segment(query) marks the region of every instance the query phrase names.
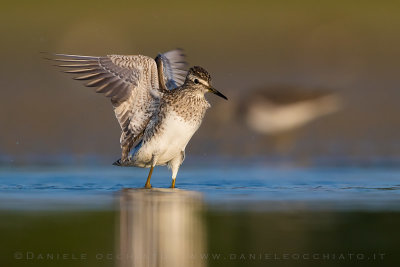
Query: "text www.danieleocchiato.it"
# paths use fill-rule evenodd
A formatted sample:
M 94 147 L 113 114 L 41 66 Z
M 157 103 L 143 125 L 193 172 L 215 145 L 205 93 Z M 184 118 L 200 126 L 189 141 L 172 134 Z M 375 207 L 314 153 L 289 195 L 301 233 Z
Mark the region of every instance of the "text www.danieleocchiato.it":
M 203 253 L 187 255 L 183 257 L 193 260 L 214 261 L 286 261 L 290 260 L 303 261 L 381 261 L 385 259 L 386 254 L 381 252 L 368 253 L 356 252 L 329 253 L 298 252 L 300 253 Z M 131 255 L 132 254 L 126 255 L 104 252 L 94 253 L 46 252 L 18 251 L 13 254 L 15 260 L 48 261 L 80 261 L 91 260 L 104 261 L 127 260 L 158 258 L 161 259 L 168 260 L 168 255 L 157 254 Z

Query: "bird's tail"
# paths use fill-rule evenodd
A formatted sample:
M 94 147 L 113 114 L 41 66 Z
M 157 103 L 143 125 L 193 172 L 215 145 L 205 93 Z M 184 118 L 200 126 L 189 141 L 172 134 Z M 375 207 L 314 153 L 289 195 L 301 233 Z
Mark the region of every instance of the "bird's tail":
M 113 165 L 118 166 L 122 166 L 122 162 L 121 159 L 119 159 L 112 164 Z

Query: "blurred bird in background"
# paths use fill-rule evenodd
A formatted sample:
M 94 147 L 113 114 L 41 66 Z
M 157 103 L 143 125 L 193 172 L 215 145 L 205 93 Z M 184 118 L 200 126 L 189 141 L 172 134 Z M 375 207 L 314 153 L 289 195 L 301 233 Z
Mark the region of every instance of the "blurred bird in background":
M 331 91 L 301 88 L 295 88 L 291 87 L 281 88 L 273 88 L 255 91 L 241 104 L 242 115 L 247 126 L 252 130 L 258 133 L 268 135 L 277 135 L 302 127 L 319 118 L 333 113 L 338 111 L 341 106 L 339 96 Z
M 251 152 L 257 151 L 262 154 L 268 154 L 289 155 L 299 138 L 300 133 L 314 122 L 325 116 L 336 113 L 343 108 L 342 100 L 338 92 L 331 90 L 320 88 L 314 88 L 290 86 L 272 86 L 248 91 L 244 97 L 237 96 L 226 108 L 218 104 L 217 109 L 221 112 L 224 108 L 224 115 L 220 117 L 220 121 L 226 121 L 227 125 L 230 121 L 235 120 L 238 128 L 234 130 L 255 140 L 253 146 L 251 141 L 244 144 L 243 150 L 245 154 L 247 149 Z

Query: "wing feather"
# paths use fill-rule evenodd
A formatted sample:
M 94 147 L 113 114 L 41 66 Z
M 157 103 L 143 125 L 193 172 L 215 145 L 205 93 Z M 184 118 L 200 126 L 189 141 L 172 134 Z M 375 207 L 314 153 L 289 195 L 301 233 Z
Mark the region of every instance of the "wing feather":
M 62 54 L 55 54 L 52 60 L 62 63 L 56 66 L 63 68 L 66 73 L 78 75 L 73 79 L 86 81 L 85 87 L 97 87 L 96 92 L 101 93 L 110 98 L 113 105 L 115 114 L 120 125 L 122 132 L 120 140 L 123 151 L 130 150 L 133 144 L 141 138 L 150 118 L 157 107 L 159 103 L 160 91 L 156 63 L 154 59 L 140 55 L 127 56 L 117 55 L 112 55 L 100 57 Z
M 68 70 L 63 72 L 68 73 L 74 74 L 79 73 L 99 73 L 97 68 L 84 68 L 84 69 Z
M 104 76 L 108 74 L 106 74 L 95 72 L 96 73 L 91 73 L 81 76 L 75 77 L 72 79 L 79 80 L 87 80 L 95 78 L 103 77 Z
M 155 60 L 157 64 L 160 84 L 160 88 L 167 90 L 171 90 L 176 88 L 182 85 L 185 79 L 187 72 L 186 67 L 187 69 L 187 63 L 185 60 L 185 55 L 182 49 L 175 49 L 158 55 Z

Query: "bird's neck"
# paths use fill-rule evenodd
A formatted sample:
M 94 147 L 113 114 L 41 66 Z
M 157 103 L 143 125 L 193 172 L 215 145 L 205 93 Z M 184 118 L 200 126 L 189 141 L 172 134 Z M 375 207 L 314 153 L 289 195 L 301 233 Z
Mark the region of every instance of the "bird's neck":
M 191 87 L 193 86 L 187 86 L 185 83 L 181 88 L 177 89 L 180 90 L 182 95 L 186 97 L 196 98 L 197 101 L 206 101 L 203 91 L 197 88 Z
M 170 91 L 171 94 L 165 99 L 173 109 L 176 112 L 186 120 L 191 120 L 191 118 L 195 119 L 196 121 L 203 118 L 205 111 L 211 106 L 205 98 L 203 93 L 193 89 L 189 88 L 182 87 L 177 89 Z

